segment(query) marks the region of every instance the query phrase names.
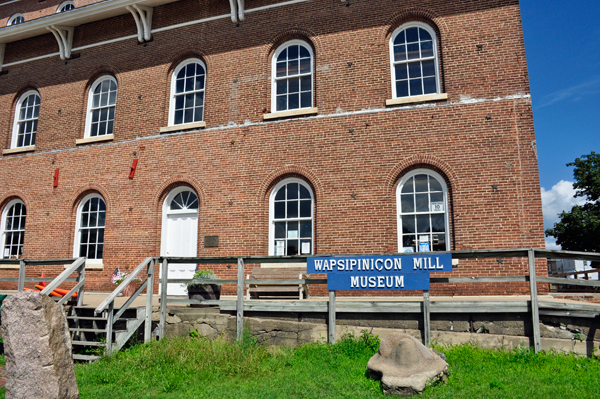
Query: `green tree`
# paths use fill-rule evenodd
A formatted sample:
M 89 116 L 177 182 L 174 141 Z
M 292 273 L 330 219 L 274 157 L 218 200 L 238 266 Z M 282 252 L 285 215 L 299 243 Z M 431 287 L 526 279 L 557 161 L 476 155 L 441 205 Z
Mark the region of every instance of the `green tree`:
M 546 229 L 545 235 L 557 238 L 556 242 L 565 250 L 593 252 L 600 252 L 600 155 L 592 151 L 590 155 L 584 155 L 566 166 L 575 166 L 574 175 L 576 192 L 574 196 L 585 198 L 587 202 L 582 205 L 574 205 L 570 211 L 559 214 L 560 221 L 554 224 L 553 229 Z

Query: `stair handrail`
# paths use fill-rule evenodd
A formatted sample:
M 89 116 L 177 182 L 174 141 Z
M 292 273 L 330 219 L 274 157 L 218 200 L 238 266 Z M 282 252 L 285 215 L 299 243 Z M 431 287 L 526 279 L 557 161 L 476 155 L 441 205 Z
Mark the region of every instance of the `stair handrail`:
M 77 297 L 78 306 L 83 305 L 83 293 L 85 281 L 85 267 L 86 257 L 79 257 L 60 274 L 53 280 L 41 291 L 41 294 L 48 295 L 62 284 L 73 272 L 78 272 L 78 282 L 71 290 L 58 301 L 59 306 L 65 303 L 77 292 L 78 296 Z
M 95 309 L 95 313 L 98 314 L 102 312 L 108 308 L 110 304 L 114 303 L 114 301 L 121 292 L 135 279 L 136 279 L 137 275 L 155 259 L 154 257 L 147 257 L 127 276 L 107 298 Z M 147 278 L 130 298 L 121 308 L 122 309 L 128 307 L 131 302 L 138 296 L 148 283 Z

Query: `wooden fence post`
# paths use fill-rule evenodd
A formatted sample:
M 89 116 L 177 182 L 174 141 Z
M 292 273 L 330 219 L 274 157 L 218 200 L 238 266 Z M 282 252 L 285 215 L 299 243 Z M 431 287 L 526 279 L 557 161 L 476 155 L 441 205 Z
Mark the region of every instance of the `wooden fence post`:
M 166 326 L 167 304 L 167 290 L 168 268 L 168 262 L 166 258 L 163 258 L 162 264 L 160 287 L 161 291 L 160 302 L 160 309 L 159 332 L 159 338 L 162 339 L 166 336 Z
M 154 277 L 155 263 L 155 259 L 153 259 L 148 266 L 147 273 L 146 299 L 146 310 L 145 321 L 144 342 L 146 343 L 151 340 L 152 328 L 152 310 L 153 288 Z
M 535 253 L 534 249 L 529 249 L 528 252 L 529 275 L 530 281 L 531 311 L 532 317 L 534 346 L 535 353 L 538 353 L 541 349 L 541 342 L 539 322 L 539 310 L 538 306 L 537 285 L 536 281 L 535 258 Z
M 429 290 L 423 290 L 423 314 L 424 322 L 423 339 L 425 347 L 431 345 L 431 339 L 430 316 L 430 295 Z
M 335 291 L 329 291 L 329 295 L 328 314 L 329 314 L 328 321 L 328 343 L 335 344 L 336 342 L 336 296 Z
M 244 302 L 244 263 L 243 258 L 238 258 L 237 289 L 237 304 L 236 321 L 236 325 L 237 341 L 241 342 L 243 338 L 243 332 Z
M 26 265 L 24 260 L 20 260 L 19 268 L 18 287 L 18 291 L 20 292 L 24 291 L 25 279 L 25 269 Z

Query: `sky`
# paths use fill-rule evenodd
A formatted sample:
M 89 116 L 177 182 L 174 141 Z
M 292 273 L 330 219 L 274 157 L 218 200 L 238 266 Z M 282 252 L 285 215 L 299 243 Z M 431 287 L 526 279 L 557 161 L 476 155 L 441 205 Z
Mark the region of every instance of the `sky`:
M 550 228 L 558 219 L 556 214 L 564 210 L 570 210 L 573 205 L 582 203 L 581 198 L 573 198 L 573 168 L 565 165 L 592 151 L 600 152 L 600 23 L 598 19 L 600 12 L 600 0 L 559 1 L 555 0 L 521 0 L 521 11 L 532 99 L 545 227 Z M 550 249 L 560 249 L 551 237 L 546 239 L 546 247 Z

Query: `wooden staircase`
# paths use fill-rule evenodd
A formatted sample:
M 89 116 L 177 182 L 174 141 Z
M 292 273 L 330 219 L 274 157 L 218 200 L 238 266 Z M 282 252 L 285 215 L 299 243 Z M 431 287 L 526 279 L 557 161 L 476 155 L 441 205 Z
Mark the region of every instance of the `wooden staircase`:
M 131 307 L 125 310 L 118 320 L 114 320 L 111 328 L 109 328 L 108 317 L 108 310 L 95 315 L 95 308 L 82 306 L 70 306 L 65 308 L 68 323 L 73 347 L 73 360 L 94 362 L 103 356 L 121 349 L 138 330 L 145 320 L 146 312 L 145 307 Z M 114 309 L 115 313 L 119 313 L 119 309 Z M 110 333 L 110 339 L 107 338 Z

